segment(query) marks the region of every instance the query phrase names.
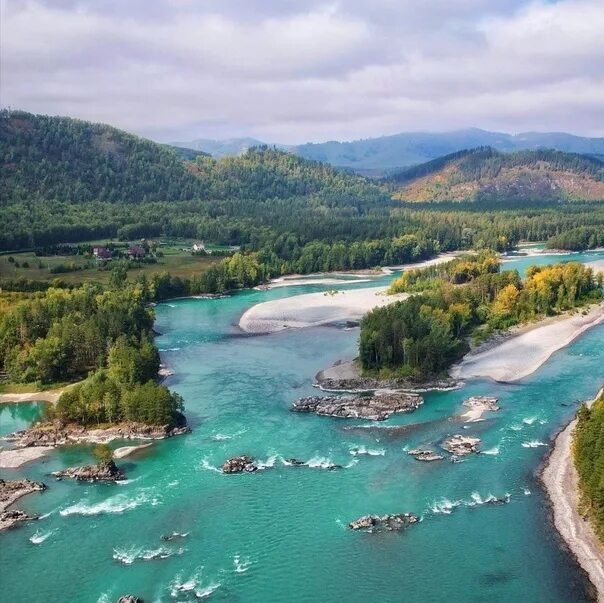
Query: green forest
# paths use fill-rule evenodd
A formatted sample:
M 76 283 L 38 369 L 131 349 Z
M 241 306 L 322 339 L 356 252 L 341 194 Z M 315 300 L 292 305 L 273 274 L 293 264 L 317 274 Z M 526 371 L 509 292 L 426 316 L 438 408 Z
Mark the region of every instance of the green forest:
M 4 298 L 4 305 L 0 309 L 0 370 L 11 383 L 33 383 L 38 387 L 59 382 L 83 380 L 80 384 L 66 389 L 55 406 L 48 410 L 49 417 L 86 425 L 127 420 L 162 425 L 182 422 L 182 398 L 156 383 L 159 366 L 159 354 L 152 338 L 153 313 L 144 290 L 138 286 L 125 285 L 120 288 L 104 290 L 97 286 L 86 286 L 70 290 L 50 288 L 45 292 Z
M 575 465 L 579 475 L 579 483 L 581 491 L 581 503 L 582 509 L 593 521 L 594 528 L 601 539 L 604 540 L 604 397 L 602 397 L 589 408 L 584 404 L 578 412 L 578 420 L 574 435 L 573 445 Z

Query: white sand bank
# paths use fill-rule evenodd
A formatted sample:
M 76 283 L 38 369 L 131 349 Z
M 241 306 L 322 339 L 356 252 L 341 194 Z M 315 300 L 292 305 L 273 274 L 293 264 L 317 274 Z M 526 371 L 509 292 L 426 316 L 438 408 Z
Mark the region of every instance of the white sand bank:
M 36 446 L 38 447 L 31 447 L 8 449 L 0 450 L 0 469 L 12 469 L 17 468 L 29 462 L 36 460 L 45 456 L 54 449 L 51 447 Z
M 586 266 L 592 268 L 593 272 L 595 273 L 600 272 L 604 272 L 604 258 L 602 259 L 596 260 L 589 262 L 586 263 Z
M 554 448 L 542 473 L 541 477 L 553 506 L 554 524 L 597 590 L 599 603 L 604 602 L 604 546 L 597 537 L 590 523 L 583 518 L 578 511 L 579 496 L 578 483 L 578 475 L 573 462 L 571 450 L 572 434 L 576 424 L 576 418 L 560 433 L 556 439 Z M 603 393 L 601 389 L 596 399 Z
M 243 314 L 239 322 L 240 328 L 248 333 L 263 334 L 276 332 L 288 328 L 303 328 L 323 325 L 350 320 L 354 321 L 358 320 L 371 309 L 389 304 L 406 298 L 409 294 L 386 295 L 386 287 L 374 287 L 351 290 L 341 291 L 332 294 L 324 292 L 305 294 L 266 302 L 255 305 Z
M 467 354 L 462 362 L 451 369 L 451 377 L 465 379 L 476 377 L 486 377 L 503 382 L 512 382 L 517 381 L 532 373 L 548 360 L 553 353 L 569 344 L 591 327 L 604 322 L 604 302 L 591 308 L 586 315 L 580 313 L 558 317 L 519 330 L 518 334 L 485 351 Z

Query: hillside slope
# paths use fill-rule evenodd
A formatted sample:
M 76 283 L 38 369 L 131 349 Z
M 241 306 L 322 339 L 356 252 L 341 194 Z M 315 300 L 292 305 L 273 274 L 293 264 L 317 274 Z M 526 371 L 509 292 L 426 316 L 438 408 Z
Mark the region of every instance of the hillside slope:
M 93 200 L 134 202 L 189 199 L 204 193 L 203 183 L 188 170 L 185 162 L 171 149 L 148 140 L 142 139 L 107 125 L 91 123 L 69 118 L 44 116 L 15 111 L 0 113 L 0 163 L 3 183 L 0 195 L 0 204 L 35 199 L 55 199 L 67 202 L 84 202 Z
M 394 173 L 388 180 L 395 190 L 394 198 L 410 202 L 477 201 L 501 201 L 512 202 L 574 200 L 604 200 L 604 163 L 594 157 L 549 150 L 525 151 L 504 154 L 489 147 L 482 147 L 458 152 Z

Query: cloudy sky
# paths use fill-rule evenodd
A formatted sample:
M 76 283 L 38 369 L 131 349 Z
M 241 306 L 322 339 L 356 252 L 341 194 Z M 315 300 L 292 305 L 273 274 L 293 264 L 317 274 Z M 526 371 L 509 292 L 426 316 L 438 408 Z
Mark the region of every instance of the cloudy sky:
M 354 139 L 406 131 L 455 129 L 470 126 L 513 132 L 532 130 L 559 130 L 604 137 L 604 0 L 519 1 L 515 0 L 183 0 L 1 0 L 1 64 L 0 105 L 42 113 L 59 114 L 106 122 L 139 134 L 163 141 L 211 137 L 255 136 L 266 141 L 292 143 L 338 139 Z

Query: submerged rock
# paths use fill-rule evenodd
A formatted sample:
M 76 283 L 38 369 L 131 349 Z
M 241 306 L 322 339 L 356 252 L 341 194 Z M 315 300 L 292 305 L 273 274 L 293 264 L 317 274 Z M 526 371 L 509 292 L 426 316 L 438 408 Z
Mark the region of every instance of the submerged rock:
M 375 515 L 367 515 L 349 523 L 349 528 L 355 530 L 366 530 L 370 531 L 379 530 L 400 530 L 405 528 L 412 524 L 419 522 L 419 518 L 411 513 L 403 513 L 401 514 Z
M 133 595 L 124 595 L 126 596 L 122 596 L 118 599 L 117 603 L 144 603 L 143 599 Z
M 257 471 L 258 469 L 257 465 L 253 463 L 253 458 L 246 455 L 243 455 L 235 457 L 229 459 L 222 465 L 222 473 L 230 473 L 253 472 Z
M 53 476 L 59 479 L 65 478 L 69 478 L 81 481 L 119 481 L 125 479 L 125 474 L 115 464 L 112 460 L 104 462 L 94 465 L 90 465 L 70 468 L 52 473 Z
M 292 466 L 304 466 L 308 464 L 296 458 L 289 458 L 291 459 L 286 459 L 284 460 L 285 464 Z
M 345 418 L 355 418 L 379 421 L 388 419 L 392 414 L 402 412 L 411 412 L 417 409 L 423 402 L 423 398 L 419 395 L 405 392 L 385 391 L 377 391 L 374 395 L 368 396 L 355 395 L 351 396 L 315 396 L 300 398 L 293 403 L 291 410 L 295 412 L 311 412 L 318 415 Z
M 171 534 L 163 535 L 159 538 L 163 541 L 172 541 L 185 538 L 188 536 L 188 533 L 184 533 L 172 532 Z
M 428 462 L 440 460 L 444 460 L 443 456 L 438 454 L 431 450 L 415 449 L 408 451 L 409 455 L 414 457 L 417 460 Z
M 478 451 L 478 447 L 481 441 L 480 439 L 461 435 L 455 435 L 445 440 L 442 444 L 442 448 L 457 457 L 469 455 Z

